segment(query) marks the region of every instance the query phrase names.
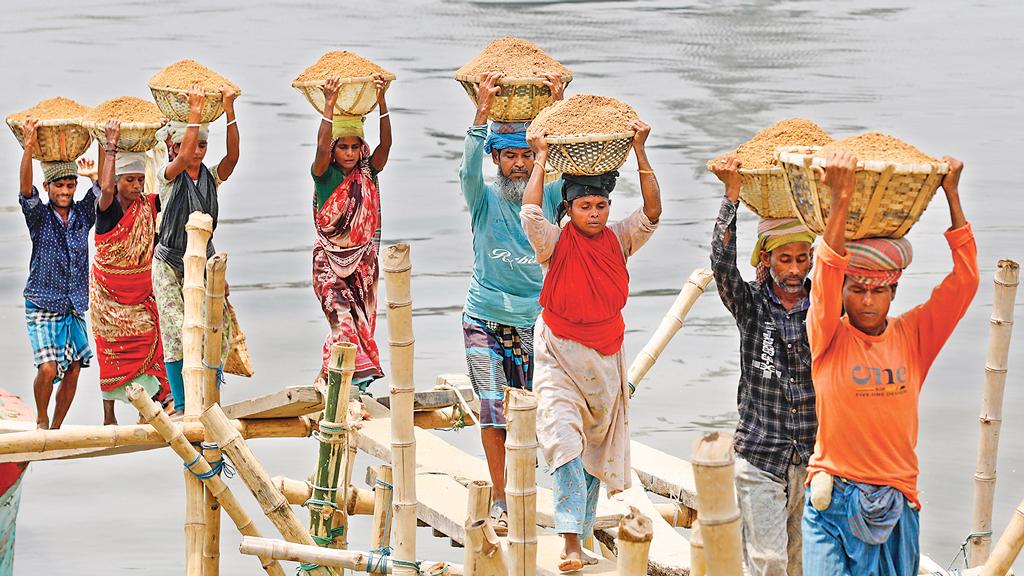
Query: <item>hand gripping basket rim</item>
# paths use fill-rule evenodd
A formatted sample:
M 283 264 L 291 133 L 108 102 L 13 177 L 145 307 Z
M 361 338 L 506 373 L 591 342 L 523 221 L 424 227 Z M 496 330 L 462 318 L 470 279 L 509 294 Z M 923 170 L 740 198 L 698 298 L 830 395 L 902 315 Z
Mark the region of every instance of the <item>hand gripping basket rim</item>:
M 180 88 L 157 85 L 152 83 L 147 83 L 148 87 L 152 90 L 156 90 L 161 91 L 179 94 L 183 94 L 187 96 L 189 89 L 187 88 Z M 215 96 L 221 96 L 222 94 L 220 90 L 207 90 L 203 92 L 207 98 Z M 240 97 L 242 93 L 241 89 L 238 89 L 238 94 Z
M 300 81 L 296 80 L 291 83 L 292 87 L 298 89 L 321 86 L 325 85 L 329 78 L 324 79 Z M 342 84 L 348 84 L 372 82 L 375 80 L 374 76 L 361 76 L 357 77 L 352 77 L 340 78 Z M 392 82 L 398 78 L 395 74 L 389 72 L 380 74 L 386 82 Z
M 909 164 L 875 160 L 864 161 L 858 160 L 857 169 L 875 172 L 882 172 L 892 165 L 894 174 L 931 174 L 935 166 L 939 166 L 935 173 L 942 175 L 947 174 L 949 167 L 946 162 Z M 792 164 L 803 165 L 806 157 L 811 156 L 811 165 L 824 169 L 827 159 L 812 155 L 822 147 L 790 146 L 777 148 L 777 156 L 780 162 Z
M 521 85 L 542 84 L 548 80 L 544 77 L 503 77 L 498 79 L 497 85 Z M 485 73 L 475 75 L 469 74 L 455 74 L 456 81 L 478 84 L 481 82 L 481 78 Z M 566 85 L 574 79 L 572 73 L 561 75 L 562 82 Z

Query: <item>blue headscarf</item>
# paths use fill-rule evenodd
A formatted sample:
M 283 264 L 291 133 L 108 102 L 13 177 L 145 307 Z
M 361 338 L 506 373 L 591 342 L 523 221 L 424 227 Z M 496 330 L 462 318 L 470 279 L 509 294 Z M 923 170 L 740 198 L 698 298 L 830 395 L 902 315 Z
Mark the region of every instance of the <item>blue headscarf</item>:
M 529 148 L 526 139 L 526 132 L 529 122 L 506 123 L 500 122 L 492 122 L 488 136 L 485 142 L 484 149 L 486 153 L 490 153 L 494 150 L 511 149 L 520 149 Z

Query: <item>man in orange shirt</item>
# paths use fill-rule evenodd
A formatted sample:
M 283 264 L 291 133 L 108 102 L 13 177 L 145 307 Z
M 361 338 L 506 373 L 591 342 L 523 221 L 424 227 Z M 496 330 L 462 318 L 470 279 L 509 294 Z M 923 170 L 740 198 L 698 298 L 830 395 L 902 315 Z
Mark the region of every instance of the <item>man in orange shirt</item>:
M 919 562 L 919 539 L 916 442 L 918 433 L 918 396 L 930 366 L 974 297 L 979 283 L 974 235 L 962 212 L 957 189 L 963 163 L 947 156 L 949 171 L 942 181 L 952 224 L 945 234 L 954 262 L 953 270 L 934 290 L 928 301 L 897 317 L 887 317 L 901 271 L 911 262 L 911 245 L 904 239 L 845 240 L 845 225 L 855 182 L 856 158 L 842 150 L 828 158 L 824 181 L 832 187 L 831 210 L 822 245 L 818 247 L 808 324 L 819 427 L 814 452 L 808 466 L 808 497 L 803 518 L 803 562 L 806 575 L 916 575 Z

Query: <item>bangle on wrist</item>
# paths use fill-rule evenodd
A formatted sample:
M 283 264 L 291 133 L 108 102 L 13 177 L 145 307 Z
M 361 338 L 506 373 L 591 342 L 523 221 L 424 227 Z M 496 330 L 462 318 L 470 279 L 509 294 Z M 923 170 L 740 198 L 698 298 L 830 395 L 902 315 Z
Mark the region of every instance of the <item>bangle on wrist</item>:
M 379 115 L 379 118 L 382 119 L 389 116 L 390 115 L 390 111 L 389 111 Z
M 329 124 L 333 124 L 333 119 L 326 116 L 322 116 L 321 119 L 322 122 L 326 122 Z
M 226 123 L 226 127 L 230 127 L 232 125 L 236 124 L 237 120 L 237 118 Z
M 637 171 L 642 175 L 645 174 L 651 174 L 651 175 L 655 174 L 655 171 L 653 170 L 647 170 L 641 169 Z
M 544 171 L 546 172 L 546 165 L 545 167 L 546 161 L 542 162 L 538 160 L 534 160 L 534 162 L 533 166 L 535 167 L 539 167 Z

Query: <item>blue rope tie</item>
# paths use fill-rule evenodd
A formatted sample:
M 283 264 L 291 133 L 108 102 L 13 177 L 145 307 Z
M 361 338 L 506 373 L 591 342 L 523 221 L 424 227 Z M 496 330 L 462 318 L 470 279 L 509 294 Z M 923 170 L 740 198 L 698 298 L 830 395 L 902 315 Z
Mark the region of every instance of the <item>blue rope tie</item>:
M 365 570 L 367 573 L 374 574 L 385 574 L 387 570 L 387 563 L 392 549 L 389 547 L 384 547 L 369 551 L 368 558 Z M 380 555 L 375 557 L 375 554 Z
M 235 471 L 233 467 L 222 458 L 214 462 L 210 463 L 210 470 L 204 473 L 197 473 L 191 468 L 202 459 L 202 454 L 198 454 L 196 458 L 190 463 L 183 465 L 188 471 L 201 480 L 206 480 L 221 474 L 223 471 L 224 476 L 230 479 L 235 476 Z

